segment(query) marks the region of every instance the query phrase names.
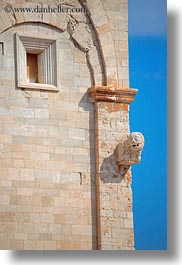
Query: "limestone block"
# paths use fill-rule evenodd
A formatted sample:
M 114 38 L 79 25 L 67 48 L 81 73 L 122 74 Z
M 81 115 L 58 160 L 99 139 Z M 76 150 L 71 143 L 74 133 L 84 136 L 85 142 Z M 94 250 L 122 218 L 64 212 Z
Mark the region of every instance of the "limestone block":
M 108 20 L 106 15 L 105 12 L 94 12 L 96 13 L 92 13 L 92 18 L 96 27 L 96 28 L 106 24 L 108 24 Z
M 66 30 L 68 21 L 69 21 L 68 14 L 69 13 L 56 13 L 52 12 L 51 14 L 50 12 L 50 19 L 49 17 L 50 23 L 51 25 L 55 25 L 56 27 L 60 28 L 64 31 Z M 53 4 L 52 2 L 51 8 L 55 8 L 57 11 L 58 6 Z M 46 17 L 44 16 L 45 21 L 46 21 Z M 47 13 L 42 14 L 44 15 Z
M 11 18 L 3 9 L 0 13 L 0 30 L 1 32 L 12 26 L 14 24 L 15 24 L 13 19 L 9 19 Z
M 19 176 L 20 180 L 27 181 L 33 181 L 35 179 L 34 170 L 35 169 L 21 168 L 20 171 L 20 178 Z
M 101 34 L 108 32 L 112 31 L 111 30 L 111 26 L 110 23 L 106 23 L 108 24 L 104 24 L 98 27 L 97 26 L 97 31 L 100 36 L 101 36 Z
M 60 14 L 62 15 L 58 14 L 57 18 L 58 18 L 56 22 L 56 25 L 59 27 L 57 28 L 61 28 L 64 32 L 67 28 L 67 26 L 69 19 L 69 18 L 67 14 Z
M 108 67 L 116 67 L 117 66 L 117 62 L 115 56 L 106 56 L 105 59 L 106 62 Z
M 42 5 L 38 3 L 37 2 L 35 6 L 35 3 L 27 2 L 26 3 L 22 3 L 22 8 L 26 9 L 27 10 L 32 10 L 35 12 L 24 12 L 24 21 L 27 22 L 33 21 L 37 22 L 41 22 L 42 20 L 42 13 L 37 11 L 41 8 L 42 8 Z
M 85 53 L 81 52 L 83 51 L 75 50 L 74 53 L 74 57 L 75 63 L 84 64 L 86 64 L 86 57 Z
M 33 118 L 34 116 L 34 110 L 32 109 L 27 108 L 17 107 L 12 106 L 11 109 L 11 115 L 14 116 L 22 117 Z
M 132 230 L 133 226 L 133 219 L 125 219 L 124 222 L 124 228 L 131 228 Z
M 16 189 L 17 195 L 28 196 L 32 196 L 33 194 L 33 189 L 31 188 L 18 188 Z M 13 183 L 14 186 L 16 186 L 16 183 Z M 19 183 L 18 181 L 17 183 Z
M 51 24 L 52 16 L 53 15 L 49 12 L 43 12 L 42 15 L 42 21 L 45 23 Z M 46 10 L 47 9 L 48 11 L 48 6 L 45 2 L 45 5 L 43 2 L 42 7 L 42 8 Z
M 83 24 L 79 24 L 74 31 L 72 35 L 72 37 L 84 51 L 88 51 L 91 47 L 93 44 L 92 39 L 91 32 L 88 26 Z
M 0 239 L 0 249 L 3 250 L 9 250 L 10 248 L 10 242 L 12 242 L 8 239 L 4 238 L 2 239 Z
M 10 110 L 6 108 L 1 106 L 0 109 L 0 115 L 5 115 L 6 116 L 10 114 Z
M 26 240 L 27 238 L 27 233 L 15 233 L 15 239 L 20 240 Z
M 127 80 L 129 76 L 127 75 L 129 74 L 128 71 L 128 67 L 118 67 L 118 74 L 120 79 L 122 79 Z
M 29 233 L 33 232 L 33 223 L 22 222 L 21 224 L 19 221 L 17 229 L 18 234 L 19 233 Z
M 39 234 L 39 239 L 42 240 L 52 240 L 52 235 L 47 233 L 41 233 L 43 234 Z
M 117 30 L 119 31 L 114 31 L 112 32 L 113 40 L 115 41 L 119 40 L 117 41 L 121 41 L 126 40 L 127 42 L 128 36 L 128 32 L 127 31 L 123 31 Z
M 122 10 L 123 6 L 123 1 L 113 0 L 112 2 L 108 0 L 104 1 L 103 0 L 103 4 L 104 10 L 108 11 L 109 10 L 115 11 Z M 126 1 L 125 2 L 126 4 Z
M 54 234 L 60 234 L 63 230 L 64 229 L 60 229 L 63 227 L 59 224 L 49 224 L 48 229 L 49 233 Z
M 21 128 L 21 133 L 20 134 L 24 136 L 34 136 L 35 132 L 34 131 L 34 126 L 32 125 L 22 125 Z
M 1 134 L 0 137 L 0 142 L 3 143 L 12 143 L 12 136 L 7 134 L 5 135 L 6 134 Z
M 119 80 L 119 81 L 122 85 L 122 87 L 129 87 L 129 80 L 128 79 L 126 80 Z
M 34 135 L 38 137 L 40 136 L 41 137 L 49 137 L 50 135 L 50 131 L 48 127 L 49 126 L 37 126 L 35 127 L 34 125 Z M 39 150 L 36 150 L 39 152 L 40 149 L 40 152 L 42 152 L 41 149 L 44 150 L 43 153 L 45 150 L 45 148 L 44 147 L 40 148 L 42 147 L 38 148 Z M 48 150 L 50 150 L 49 147 Z M 48 120 L 47 118 L 46 120 Z
M 128 67 L 128 59 L 122 59 L 121 62 L 121 66 L 126 67 Z
M 81 129 L 70 129 L 68 132 L 68 138 L 71 140 L 85 140 L 85 130 Z
M 105 57 L 112 56 L 116 55 L 115 54 L 115 51 L 113 42 L 108 44 L 108 41 L 106 42 L 105 43 L 102 47 L 103 51 Z
M 15 195 L 11 195 L 10 198 L 10 204 L 13 205 L 29 205 L 30 203 L 30 197 L 28 196 L 24 197 L 26 196 Z
M 43 160 L 48 161 L 50 157 L 49 153 L 42 153 L 34 152 L 30 152 L 30 159 L 37 160 Z
M 10 197 L 7 195 L 0 195 L 0 204 L 4 205 L 8 205 L 10 202 Z
M 40 233 L 38 234 L 43 233 L 48 233 L 49 232 L 49 228 L 48 224 L 40 223 L 36 223 L 38 224 L 34 224 L 34 233 Z
M 4 232 L 11 233 L 15 233 L 17 228 L 17 224 L 14 222 L 7 222 L 5 223 Z
M 111 25 L 113 32 L 115 31 L 126 32 L 128 31 L 128 14 L 127 12 L 119 11 L 121 12 L 114 11 L 116 12 L 111 11 L 107 11 L 108 18 L 112 26 Z
M 23 23 L 25 21 L 24 12 L 14 12 L 14 13 L 17 23 Z M 13 8 L 22 8 L 23 6 L 23 4 L 19 3 L 15 4 L 14 3 Z

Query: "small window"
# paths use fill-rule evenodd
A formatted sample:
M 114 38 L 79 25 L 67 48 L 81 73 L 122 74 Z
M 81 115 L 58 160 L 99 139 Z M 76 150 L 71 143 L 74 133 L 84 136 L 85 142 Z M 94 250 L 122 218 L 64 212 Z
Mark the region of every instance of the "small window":
M 26 36 L 21 36 L 16 33 L 15 37 L 16 49 L 16 65 L 17 75 L 16 73 L 17 81 L 17 86 L 20 88 L 27 88 L 49 90 L 58 90 L 57 85 L 57 57 L 56 40 L 41 38 Z
M 0 42 L 0 55 L 4 55 L 4 43 L 2 42 Z
M 34 83 L 38 83 L 38 69 L 37 54 L 35 54 L 27 53 L 27 82 Z

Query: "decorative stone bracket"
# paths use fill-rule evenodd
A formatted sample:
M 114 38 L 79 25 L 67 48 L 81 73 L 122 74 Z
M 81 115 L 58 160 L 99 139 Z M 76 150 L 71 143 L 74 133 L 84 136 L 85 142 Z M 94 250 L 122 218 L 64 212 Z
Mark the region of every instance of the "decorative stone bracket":
M 137 94 L 138 90 L 136 89 L 125 88 L 121 88 L 117 87 L 117 88 L 110 86 L 98 86 L 94 87 L 90 87 L 88 91 L 91 98 L 96 102 L 104 101 L 107 102 L 113 102 L 125 104 L 129 104 L 134 101 L 134 96 Z
M 134 132 L 130 134 L 129 134 L 128 138 L 124 142 L 119 144 L 118 147 L 118 165 L 121 166 L 131 166 L 131 165 L 140 163 L 141 158 L 141 154 L 144 146 L 144 138 L 142 134 L 138 132 Z
M 132 132 L 134 133 L 129 134 L 127 138 L 124 142 L 118 144 L 118 166 L 123 168 L 122 170 L 124 175 L 131 165 L 140 163 L 141 158 L 141 154 L 144 146 L 144 137 L 141 133 L 137 132 Z M 119 103 L 119 105 L 125 105 L 129 106 L 130 103 L 134 101 L 134 98 L 138 91 L 137 89 L 125 88 L 121 87 L 103 86 L 96 86 L 88 89 L 88 91 L 89 95 L 94 102 L 102 102 Z M 112 106 L 109 107 L 112 108 Z

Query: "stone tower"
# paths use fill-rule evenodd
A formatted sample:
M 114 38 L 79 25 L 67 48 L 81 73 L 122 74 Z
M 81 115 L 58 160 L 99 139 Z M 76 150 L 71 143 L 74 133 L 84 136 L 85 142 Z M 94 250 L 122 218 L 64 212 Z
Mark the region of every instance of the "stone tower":
M 128 74 L 128 5 L 127 0 L 101 0 L 17 1 L 11 0 L 8 5 L 5 1 L 1 1 L 0 12 L 0 156 L 0 249 L 31 250 L 105 250 L 109 249 L 128 250 L 134 250 L 134 239 L 132 205 L 131 176 L 130 165 L 139 162 L 143 138 L 139 134 L 129 135 L 129 106 L 138 90 L 129 89 Z

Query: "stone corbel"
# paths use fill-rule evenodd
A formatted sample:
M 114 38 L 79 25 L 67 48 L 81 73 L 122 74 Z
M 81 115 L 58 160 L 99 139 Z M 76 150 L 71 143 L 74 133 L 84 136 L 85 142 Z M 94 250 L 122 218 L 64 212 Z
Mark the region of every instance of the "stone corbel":
M 118 165 L 121 166 L 126 167 L 127 169 L 132 165 L 140 163 L 141 159 L 141 155 L 144 145 L 144 138 L 142 134 L 138 132 L 134 132 L 130 134 L 129 134 L 128 138 L 122 143 L 121 142 L 118 146 Z
M 124 142 L 118 144 L 118 163 L 120 174 L 124 177 L 131 165 L 137 164 L 140 163 L 141 158 L 141 154 L 144 146 L 144 138 L 142 134 L 138 132 L 134 132 L 134 133 L 129 134 L 127 138 Z M 88 89 L 88 92 L 90 97 L 92 101 L 96 103 L 103 102 L 111 103 L 110 107 L 112 110 L 112 103 L 116 103 L 120 105 L 122 110 L 122 106 L 126 106 L 129 107 L 130 103 L 134 102 L 134 98 L 138 91 L 137 89 L 125 88 L 121 87 L 103 86 L 96 86 Z M 117 106 L 118 110 L 120 109 Z
M 123 88 L 117 88 L 110 86 L 96 86 L 95 87 L 91 87 L 88 91 L 91 98 L 96 102 L 112 102 L 125 104 L 129 104 L 134 101 L 134 98 L 138 91 L 137 89 Z

